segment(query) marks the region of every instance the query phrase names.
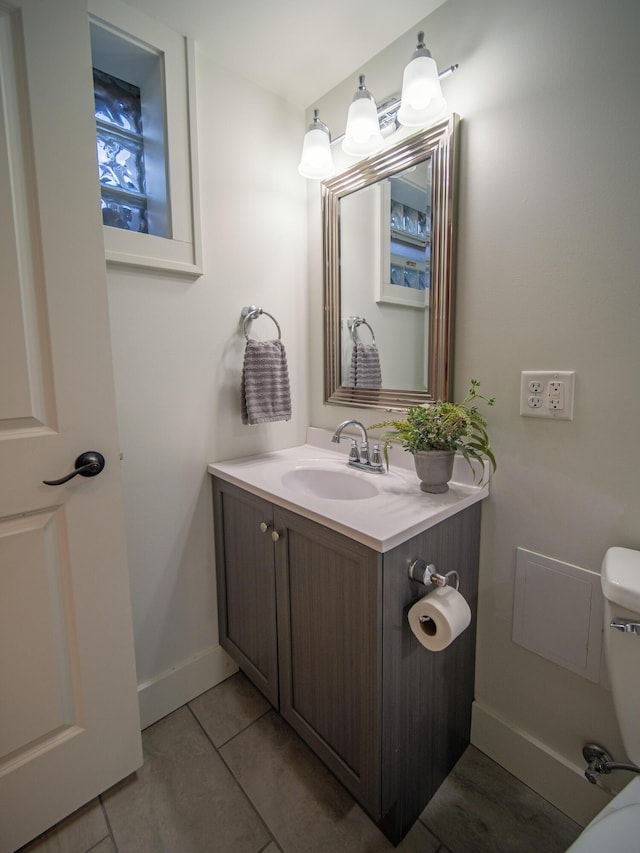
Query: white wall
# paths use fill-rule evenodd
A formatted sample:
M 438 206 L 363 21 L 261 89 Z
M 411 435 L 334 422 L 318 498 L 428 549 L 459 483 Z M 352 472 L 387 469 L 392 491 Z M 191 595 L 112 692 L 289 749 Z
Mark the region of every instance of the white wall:
M 196 281 L 148 272 L 109 269 L 108 280 L 118 412 L 121 440 L 137 662 L 143 722 L 147 724 L 232 672 L 232 666 L 218 645 L 210 486 L 206 463 L 302 443 L 308 421 L 305 182 L 297 173 L 300 140 L 304 130 L 304 115 L 278 98 L 218 68 L 212 57 L 197 49 L 197 102 L 204 275 Z M 264 308 L 278 318 L 287 352 L 292 391 L 293 420 L 253 427 L 240 424 L 240 380 L 245 341 L 240 329 L 240 309 L 252 303 Z M 271 338 L 276 329 L 267 317 L 253 323 L 255 337 Z
M 473 376 L 499 401 L 491 415 L 491 435 L 499 466 L 483 509 L 474 742 L 577 819 L 584 821 L 602 804 L 597 791 L 582 779 L 581 744 L 592 739 L 623 755 L 608 691 L 514 644 L 511 640 L 515 550 L 518 545 L 596 571 L 609 545 L 640 548 L 640 481 L 634 456 L 640 418 L 640 283 L 638 279 L 638 224 L 640 220 L 640 171 L 638 167 L 640 54 L 637 49 L 640 9 L 636 0 L 449 0 L 424 22 L 428 45 L 442 68 L 458 61 L 461 69 L 442 84 L 451 109 L 462 116 L 455 362 L 455 394 L 460 398 Z M 400 89 L 402 69 L 416 42 L 412 30 L 314 105 L 335 134 L 341 133 L 358 72 L 367 74 L 367 85 L 379 100 Z M 576 401 L 574 422 L 541 421 L 519 417 L 519 374 L 522 369 L 575 369 Z M 322 405 L 321 346 L 322 292 L 319 193 L 309 188 L 311 332 L 311 416 L 313 425 L 332 427 L 350 412 Z M 610 777 L 604 783 L 620 786 L 627 779 Z

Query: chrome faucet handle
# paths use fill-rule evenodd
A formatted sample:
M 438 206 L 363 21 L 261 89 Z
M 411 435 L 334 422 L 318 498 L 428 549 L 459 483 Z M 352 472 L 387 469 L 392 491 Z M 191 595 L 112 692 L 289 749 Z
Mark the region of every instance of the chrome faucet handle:
M 343 440 L 347 440 L 351 441 L 351 445 L 348 458 L 350 462 L 360 462 L 360 457 L 358 447 L 357 440 L 351 436 L 344 436 L 336 431 L 331 440 L 335 443 L 338 443 Z
M 382 466 L 382 461 L 381 448 L 380 444 L 375 444 L 372 449 L 371 456 L 371 464 L 374 466 Z
M 610 623 L 610 627 L 625 633 L 633 633 L 640 636 L 640 622 L 623 618 L 615 618 Z

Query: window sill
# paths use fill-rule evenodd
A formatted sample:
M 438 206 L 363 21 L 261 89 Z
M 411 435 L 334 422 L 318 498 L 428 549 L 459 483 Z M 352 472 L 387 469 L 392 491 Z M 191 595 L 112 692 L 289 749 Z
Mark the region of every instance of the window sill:
M 202 266 L 194 257 L 194 247 L 192 243 L 166 239 L 151 235 L 129 232 L 103 225 L 106 265 L 115 267 L 122 266 L 130 268 L 135 267 L 168 272 L 195 278 L 203 274 Z

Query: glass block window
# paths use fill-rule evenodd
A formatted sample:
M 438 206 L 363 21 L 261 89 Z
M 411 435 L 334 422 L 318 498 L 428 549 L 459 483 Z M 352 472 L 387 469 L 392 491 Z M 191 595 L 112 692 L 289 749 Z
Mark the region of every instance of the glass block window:
M 109 226 L 148 234 L 148 200 L 146 192 L 144 146 L 140 89 L 132 84 L 94 68 L 93 70 L 98 172 L 101 191 L 101 204 L 103 223 Z
M 195 125 L 195 92 L 191 88 L 195 71 L 194 43 L 129 5 L 115 0 L 87 0 L 93 74 L 97 165 L 103 221 L 106 263 L 170 271 L 191 276 L 201 275 L 201 241 L 197 189 L 197 137 Z

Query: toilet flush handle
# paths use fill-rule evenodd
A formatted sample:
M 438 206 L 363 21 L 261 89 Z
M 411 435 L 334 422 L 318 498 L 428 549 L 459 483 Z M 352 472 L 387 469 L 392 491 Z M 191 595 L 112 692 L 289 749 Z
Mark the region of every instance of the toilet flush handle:
M 610 627 L 622 632 L 629 633 L 633 633 L 640 636 L 640 623 L 629 619 L 619 618 L 615 618 L 610 623 Z

